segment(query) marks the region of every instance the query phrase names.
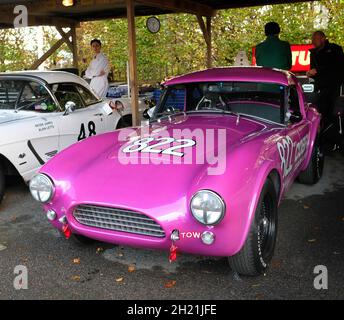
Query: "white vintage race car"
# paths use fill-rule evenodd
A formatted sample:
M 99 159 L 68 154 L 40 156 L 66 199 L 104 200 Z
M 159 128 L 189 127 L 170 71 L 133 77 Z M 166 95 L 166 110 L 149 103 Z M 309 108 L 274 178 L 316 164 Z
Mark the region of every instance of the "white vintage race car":
M 40 72 L 36 71 L 27 72 L 0 73 L 0 203 L 3 197 L 5 186 L 5 176 L 14 174 L 22 176 L 25 182 L 29 181 L 35 172 L 46 162 L 61 150 L 76 142 L 97 134 L 109 132 L 122 127 L 131 125 L 131 107 L 118 101 L 110 103 L 110 101 L 100 99 L 83 79 L 70 73 L 51 71 Z

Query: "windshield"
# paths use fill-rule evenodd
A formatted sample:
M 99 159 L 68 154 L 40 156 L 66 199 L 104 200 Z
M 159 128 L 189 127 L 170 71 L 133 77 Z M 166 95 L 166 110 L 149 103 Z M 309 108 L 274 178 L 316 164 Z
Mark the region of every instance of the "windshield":
M 0 83 L 0 109 L 9 110 L 20 110 L 40 112 L 46 113 L 47 112 L 53 112 L 57 110 L 57 107 L 55 103 L 47 89 L 41 84 L 37 82 L 29 80 L 6 79 L 2 80 L 1 78 Z
M 278 123 L 284 123 L 284 115 L 285 93 L 286 87 L 281 84 L 253 82 L 205 82 L 201 83 L 190 83 L 170 86 L 166 88 L 155 114 L 157 118 L 172 114 L 183 112 L 211 112 L 232 113 L 256 117 Z

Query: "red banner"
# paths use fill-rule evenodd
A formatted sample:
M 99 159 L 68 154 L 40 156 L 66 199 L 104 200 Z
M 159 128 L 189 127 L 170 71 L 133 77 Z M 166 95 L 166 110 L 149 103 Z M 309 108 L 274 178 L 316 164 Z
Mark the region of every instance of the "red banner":
M 291 45 L 292 55 L 292 67 L 291 71 L 294 72 L 305 72 L 309 70 L 310 68 L 310 54 L 309 49 L 313 48 L 313 45 Z M 255 48 L 254 46 L 252 53 L 253 51 L 253 54 L 252 65 L 256 66 Z

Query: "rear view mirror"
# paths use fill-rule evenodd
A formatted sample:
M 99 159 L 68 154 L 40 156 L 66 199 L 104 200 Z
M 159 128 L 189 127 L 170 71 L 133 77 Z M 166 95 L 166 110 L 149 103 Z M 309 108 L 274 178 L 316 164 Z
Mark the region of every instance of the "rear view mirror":
M 68 101 L 65 105 L 65 114 L 63 115 L 67 115 L 74 112 L 76 109 L 76 104 L 72 101 Z
M 314 91 L 314 84 L 303 84 L 302 87 L 304 93 L 313 93 Z

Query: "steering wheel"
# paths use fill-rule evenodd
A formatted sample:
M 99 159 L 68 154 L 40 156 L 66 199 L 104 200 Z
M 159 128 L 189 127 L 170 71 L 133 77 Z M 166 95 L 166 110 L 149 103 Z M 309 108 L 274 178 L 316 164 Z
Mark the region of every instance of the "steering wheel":
M 18 111 L 23 109 L 27 109 L 31 107 L 32 105 L 43 102 L 46 98 L 47 97 L 43 97 L 39 99 L 28 104 L 21 107 L 17 109 L 16 110 Z

